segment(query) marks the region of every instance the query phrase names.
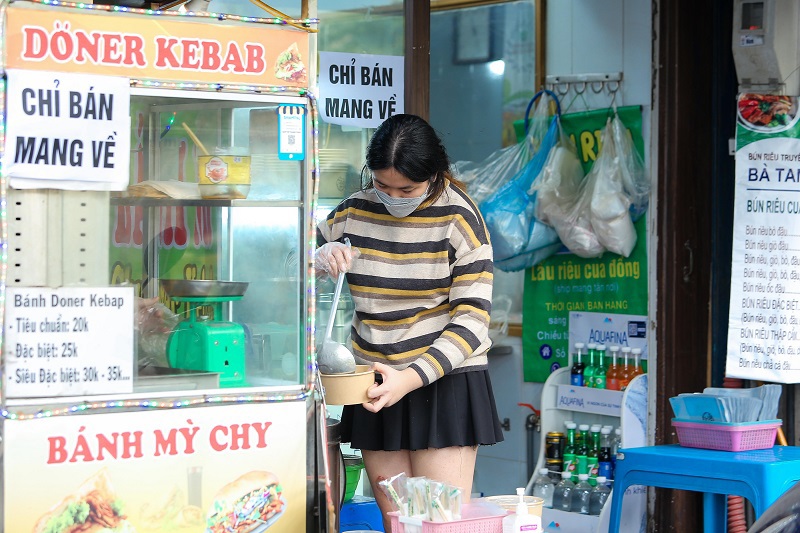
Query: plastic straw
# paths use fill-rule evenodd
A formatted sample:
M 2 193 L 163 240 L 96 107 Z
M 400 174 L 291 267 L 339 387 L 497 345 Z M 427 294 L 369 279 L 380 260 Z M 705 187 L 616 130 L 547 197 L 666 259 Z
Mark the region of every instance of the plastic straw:
M 210 155 L 206 148 L 188 125 L 184 122 L 182 122 L 182 126 L 197 146 L 205 156 Z

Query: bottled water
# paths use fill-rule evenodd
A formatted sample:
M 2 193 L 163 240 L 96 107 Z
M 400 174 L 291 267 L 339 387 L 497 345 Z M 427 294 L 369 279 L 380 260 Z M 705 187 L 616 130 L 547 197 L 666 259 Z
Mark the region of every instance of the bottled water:
M 572 490 L 572 494 L 571 511 L 574 512 L 584 514 L 589 514 L 590 500 L 590 495 L 592 491 L 592 486 L 588 483 L 589 475 L 587 474 L 579 474 L 579 481 Z
M 607 485 L 607 479 L 603 476 L 598 476 L 597 480 L 597 484 L 590 494 L 589 501 L 589 514 L 594 515 L 599 515 L 609 496 L 610 490 Z
M 552 504 L 554 509 L 565 511 L 570 511 L 572 503 L 572 492 L 575 486 L 571 480 L 571 472 L 562 472 L 561 475 L 562 479 L 555 488 L 554 491 Z
M 544 499 L 544 507 L 551 508 L 553 507 L 553 498 L 555 487 L 548 474 L 548 468 L 541 468 L 539 471 L 539 476 L 534 483 L 532 490 L 532 495 Z

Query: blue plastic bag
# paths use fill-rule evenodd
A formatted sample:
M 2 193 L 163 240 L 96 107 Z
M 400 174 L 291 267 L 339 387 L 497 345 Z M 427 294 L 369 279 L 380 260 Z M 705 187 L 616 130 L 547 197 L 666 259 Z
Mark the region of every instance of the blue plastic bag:
M 515 271 L 530 267 L 556 252 L 561 246 L 556 230 L 535 218 L 536 192 L 529 193 L 534 182 L 544 166 L 550 152 L 557 143 L 560 133 L 559 117 L 560 113 L 560 106 L 556 95 L 550 91 L 545 90 L 537 93 L 531 101 L 526 112 L 526 127 L 528 123 L 527 114 L 534 102 L 538 100 L 534 114 L 533 123 L 529 132 L 534 138 L 530 139 L 536 151 L 532 158 L 515 176 L 479 205 L 490 233 L 494 254 L 495 266 L 505 271 Z M 551 98 L 557 104 L 556 115 L 549 117 L 549 107 Z

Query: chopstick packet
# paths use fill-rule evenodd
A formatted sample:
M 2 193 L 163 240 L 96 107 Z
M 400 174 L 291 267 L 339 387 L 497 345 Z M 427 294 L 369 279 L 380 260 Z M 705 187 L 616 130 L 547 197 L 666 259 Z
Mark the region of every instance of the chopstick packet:
M 447 522 L 452 520 L 452 515 L 449 510 L 445 508 L 443 501 L 445 492 L 445 484 L 437 481 L 428 480 L 426 486 L 426 501 L 428 505 L 427 512 L 433 522 Z
M 407 485 L 407 477 L 404 472 L 390 478 L 377 481 L 378 485 L 384 493 L 396 511 L 405 516 L 409 516 Z
M 419 517 L 426 520 L 430 518 L 428 511 L 428 503 L 426 499 L 427 487 L 428 480 L 424 477 L 421 476 L 417 477 L 407 477 L 408 510 L 408 516 L 415 517 Z
M 458 487 L 450 485 L 445 486 L 444 502 L 445 508 L 449 510 L 452 520 L 461 520 L 462 490 Z

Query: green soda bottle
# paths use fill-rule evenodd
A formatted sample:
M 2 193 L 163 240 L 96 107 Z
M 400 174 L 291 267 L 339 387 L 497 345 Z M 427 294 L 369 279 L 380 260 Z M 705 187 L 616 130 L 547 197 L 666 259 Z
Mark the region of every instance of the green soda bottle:
M 590 447 L 587 456 L 587 463 L 589 478 L 589 484 L 596 487 L 599 470 L 600 441 L 601 433 L 601 425 L 596 425 L 591 427 Z
M 577 426 L 575 422 L 569 421 L 565 421 L 566 433 L 566 444 L 563 451 L 563 471 L 565 472 L 569 471 L 577 480 L 576 445 L 576 430 Z
M 606 375 L 607 371 L 606 352 L 606 347 L 604 344 L 600 344 L 596 347 L 597 365 L 597 369 L 594 375 L 594 388 L 602 389 L 606 389 Z
M 587 387 L 594 387 L 594 379 L 597 371 L 596 364 L 596 343 L 588 343 L 587 346 L 589 359 L 584 369 L 584 385 Z
M 577 448 L 576 453 L 578 455 L 587 455 L 591 444 L 590 427 L 588 424 L 580 424 L 578 428 L 580 432 L 580 437 L 578 440 L 578 434 L 576 431 L 576 444 Z

